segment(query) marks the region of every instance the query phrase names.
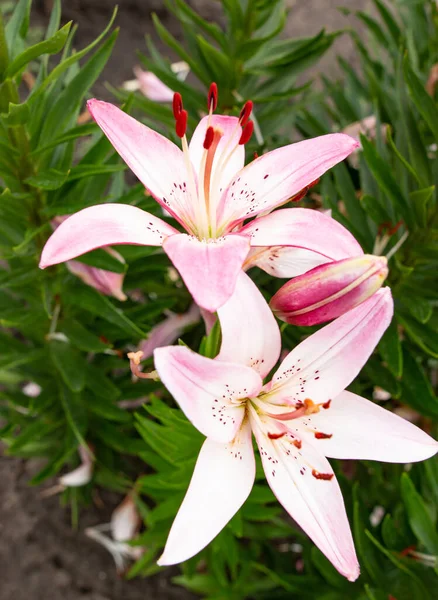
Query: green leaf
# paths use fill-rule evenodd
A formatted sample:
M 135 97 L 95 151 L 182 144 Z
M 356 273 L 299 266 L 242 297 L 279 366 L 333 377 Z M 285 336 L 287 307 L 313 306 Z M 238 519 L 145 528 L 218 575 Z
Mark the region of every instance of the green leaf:
M 58 80 L 63 73 L 92 50 L 104 38 L 111 28 L 116 17 L 118 8 L 116 6 L 109 22 L 107 26 L 102 33 L 85 48 L 80 51 L 75 53 L 63 61 L 58 65 L 51 72 L 35 90 L 29 98 L 28 102 L 31 102 L 44 91 L 45 88 L 53 82 Z
M 426 299 L 415 296 L 409 293 L 409 297 L 405 296 L 402 299 L 403 304 L 404 304 L 414 318 L 420 322 L 420 323 L 425 324 L 429 321 L 433 313 L 433 309 L 431 303 Z
M 0 10 L 0 81 L 3 81 L 4 73 L 7 68 L 9 61 L 9 56 L 4 26 L 2 14 Z
M 110 378 L 104 375 L 100 368 L 96 367 L 92 364 L 88 364 L 86 371 L 86 384 L 89 389 L 93 391 L 96 396 L 106 398 L 109 402 L 118 398 L 121 393 L 119 389 Z
M 41 135 L 41 139 L 46 143 L 54 137 L 64 126 L 71 118 L 79 108 L 84 95 L 96 80 L 110 57 L 112 50 L 118 34 L 118 30 L 115 30 L 106 41 L 95 53 L 92 57 L 80 70 L 76 76 L 72 79 L 61 93 L 51 108 L 45 120 Z
M 196 39 L 201 54 L 205 61 L 212 80 L 218 82 L 218 85 L 227 85 L 231 88 L 231 83 L 230 79 L 233 75 L 234 69 L 227 56 L 208 42 L 202 36 L 198 35 Z
M 126 263 L 120 261 L 116 256 L 114 256 L 103 249 L 98 249 L 90 252 L 75 259 L 79 262 L 96 268 L 118 273 L 125 273 L 127 269 Z
M 428 552 L 434 555 L 438 555 L 438 534 L 434 523 L 432 520 L 421 495 L 419 494 L 407 473 L 403 473 L 401 477 L 401 488 L 402 498 L 405 505 L 410 526 L 419 541 L 424 545 Z
M 40 146 L 31 152 L 31 156 L 37 156 L 51 149 L 59 146 L 70 141 L 76 140 L 77 138 L 86 136 L 94 134 L 98 132 L 98 126 L 94 123 L 89 123 L 80 125 L 69 130 L 64 134 L 56 138 L 51 143 Z
M 438 417 L 438 399 L 434 394 L 430 384 L 429 380 L 421 366 L 415 359 L 412 353 L 405 347 L 403 349 L 403 377 L 402 381 L 403 393 L 400 398 L 422 414 L 436 418 Z
M 403 370 L 403 359 L 401 343 L 397 328 L 396 322 L 393 320 L 388 328 L 380 340 L 378 348 L 381 356 L 387 365 L 390 371 L 397 377 L 401 377 Z
M 379 226 L 385 223 L 391 223 L 391 218 L 384 207 L 381 204 L 375 197 L 368 194 L 366 194 L 361 197 L 360 201 L 365 211 L 375 223 Z
M 402 35 L 400 28 L 391 13 L 381 0 L 373 0 L 379 12 L 381 17 L 384 22 L 389 33 L 393 41 L 395 49 L 398 49 Z
M 67 181 L 71 181 L 84 178 L 86 177 L 90 177 L 95 175 L 110 174 L 124 171 L 127 168 L 125 164 L 105 164 L 97 165 L 81 164 L 72 168 L 67 177 Z
M 72 23 L 72 20 L 64 26 L 54 35 L 49 39 L 38 43 L 22 52 L 9 66 L 6 72 L 6 76 L 11 78 L 15 75 L 26 65 L 31 61 L 44 54 L 54 54 L 60 51 L 64 46 L 68 37 Z
M 403 218 L 406 224 L 411 227 L 413 223 L 413 219 L 409 205 L 399 186 L 391 173 L 391 168 L 383 158 L 378 153 L 376 149 L 370 141 L 365 136 L 361 135 L 361 140 L 364 158 L 369 168 L 376 179 L 379 185 L 391 201 L 394 207 Z
M 105 419 L 121 423 L 128 423 L 132 421 L 132 417 L 129 412 L 120 408 L 107 398 L 96 395 L 91 395 L 86 397 L 87 403 L 87 409 L 96 415 Z
M 141 329 L 125 315 L 124 311 L 116 307 L 109 298 L 100 294 L 96 291 L 84 285 L 69 292 L 66 298 L 73 306 L 81 308 L 115 325 L 121 329 L 126 336 L 133 337 L 135 341 L 146 336 L 146 332 Z
M 438 358 L 438 333 L 434 327 L 429 327 L 423 323 L 419 323 L 418 320 L 411 318 L 408 314 L 399 312 L 396 317 L 404 327 L 409 335 L 422 349 L 433 357 Z
M 380 565 L 374 550 L 367 537 L 364 530 L 364 526 L 365 518 L 361 516 L 362 510 L 359 498 L 359 485 L 357 482 L 353 488 L 353 495 L 354 499 L 353 510 L 353 528 L 354 538 L 360 560 L 374 583 L 378 583 L 382 578 L 381 564 Z
M 219 43 L 224 50 L 226 46 L 226 39 L 220 27 L 216 23 L 207 21 L 204 19 L 183 0 L 175 0 L 175 8 L 168 0 L 166 3 L 167 7 L 176 15 L 179 21 L 191 25 L 196 25 Z
M 25 183 L 35 188 L 47 190 L 52 190 L 59 189 L 66 181 L 69 174 L 68 172 L 62 172 L 55 169 L 51 168 L 34 176 L 31 176 L 25 179 Z
M 30 111 L 28 106 L 24 103 L 20 104 L 16 104 L 12 102 L 9 102 L 8 109 L 8 113 L 1 115 L 6 125 L 12 127 L 22 125 L 26 123 L 29 118 Z
M 89 447 L 84 438 L 87 426 L 87 420 L 85 408 L 81 401 L 80 395 L 71 392 L 69 388 L 61 384 L 60 389 L 60 398 L 67 422 L 73 434 L 81 445 L 87 448 Z
M 29 22 L 29 18 L 32 0 L 19 0 L 11 17 L 5 27 L 5 35 L 9 48 L 11 58 L 15 55 L 16 49 L 19 49 L 18 39 L 20 35 L 23 39 L 27 32 Z
M 335 178 L 336 186 L 348 212 L 349 219 L 355 228 L 365 236 L 369 236 L 370 234 L 365 214 L 363 208 L 356 195 L 356 191 L 346 165 L 344 163 L 340 163 L 332 169 Z
M 426 600 L 430 599 L 430 595 L 424 586 L 420 578 L 401 561 L 395 554 L 384 547 L 370 532 L 366 529 L 365 534 L 372 542 L 389 561 L 400 570 L 412 578 L 416 584 L 417 590 L 418 595 L 416 597 Z
M 80 350 L 88 352 L 103 352 L 108 349 L 108 344 L 105 343 L 91 331 L 82 325 L 79 321 L 72 319 L 66 319 L 60 323 L 59 328 L 68 338 L 71 344 Z
M 170 48 L 184 61 L 188 64 L 192 72 L 202 81 L 207 85 L 212 81 L 208 81 L 208 77 L 206 75 L 199 67 L 198 63 L 183 47 L 168 31 L 161 23 L 157 15 L 152 13 L 152 18 L 157 34 L 166 45 Z
M 409 196 L 415 211 L 416 215 L 417 221 L 422 228 L 426 228 L 427 224 L 428 216 L 428 207 L 433 196 L 435 191 L 435 185 L 423 189 L 417 190 L 410 192 Z
M 423 84 L 418 78 L 411 67 L 407 56 L 405 56 L 403 63 L 404 76 L 407 84 L 410 95 L 416 107 L 429 126 L 434 136 L 435 140 L 438 140 L 438 110 L 434 101 L 426 91 Z
M 219 320 L 216 320 L 208 336 L 204 336 L 201 342 L 198 353 L 209 358 L 214 358 L 218 354 L 220 346 L 221 334 L 221 330 Z
M 401 391 L 400 384 L 391 372 L 383 366 L 381 362 L 372 356 L 364 367 L 364 371 L 374 384 L 381 387 L 390 393 L 392 397 L 399 398 Z
M 79 392 L 84 388 L 85 384 L 86 361 L 80 353 L 67 342 L 52 340 L 49 344 L 50 354 L 53 362 L 57 370 L 60 374 L 66 385 L 74 392 Z

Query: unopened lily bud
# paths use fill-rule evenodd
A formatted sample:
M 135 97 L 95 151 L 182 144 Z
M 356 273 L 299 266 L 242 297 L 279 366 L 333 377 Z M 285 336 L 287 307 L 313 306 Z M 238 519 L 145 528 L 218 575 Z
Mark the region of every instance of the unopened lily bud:
M 385 257 L 364 255 L 359 257 L 346 259 L 319 266 L 295 278 L 287 283 L 275 294 L 270 303 L 271 308 L 278 318 L 290 324 L 302 326 L 316 325 L 336 318 L 363 302 L 375 293 L 382 285 L 388 274 L 387 261 Z

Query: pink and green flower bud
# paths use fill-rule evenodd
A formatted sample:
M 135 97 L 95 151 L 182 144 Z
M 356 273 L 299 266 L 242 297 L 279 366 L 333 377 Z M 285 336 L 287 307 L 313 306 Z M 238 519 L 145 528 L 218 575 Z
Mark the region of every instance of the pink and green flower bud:
M 356 258 L 350 258 L 318 266 L 304 274 L 296 277 L 287 283 L 275 294 L 270 303 L 271 308 L 278 318 L 290 324 L 301 326 L 309 326 L 319 324 L 337 318 L 372 296 L 382 285 L 388 275 L 387 261 L 385 257 L 369 255 L 364 255 Z

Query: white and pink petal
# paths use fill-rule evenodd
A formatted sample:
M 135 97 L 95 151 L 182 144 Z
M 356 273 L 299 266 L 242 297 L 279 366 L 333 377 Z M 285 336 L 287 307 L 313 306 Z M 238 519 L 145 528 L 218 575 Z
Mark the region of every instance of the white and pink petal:
M 187 348 L 174 346 L 156 349 L 154 353 L 155 367 L 163 383 L 177 402 L 187 417 L 200 432 L 218 442 L 228 442 L 234 438 L 241 425 L 245 415 L 245 404 L 240 400 L 258 395 L 262 385 L 261 377 L 252 369 L 237 363 L 216 361 L 199 355 Z
M 383 288 L 366 301 L 307 338 L 288 354 L 273 377 L 267 400 L 277 404 L 302 402 L 308 398 L 315 403 L 324 403 L 340 394 L 354 379 L 368 359 L 391 321 L 393 313 L 393 303 L 390 288 Z
M 251 439 L 251 430 L 246 420 L 233 440 L 224 445 L 209 439 L 205 441 L 198 458 L 189 488 L 173 524 L 162 556 L 158 561 L 158 565 L 171 565 L 187 560 L 198 553 L 210 543 L 226 525 L 246 500 L 252 488 L 255 477 L 255 462 Z
M 288 246 L 269 246 L 265 247 L 253 246 L 243 266 L 245 271 L 253 267 L 257 267 L 263 270 L 271 276 L 282 278 L 292 278 L 303 274 L 320 265 L 325 264 L 329 261 L 328 257 L 310 250 Z
M 263 378 L 268 374 L 279 358 L 281 347 L 280 331 L 275 319 L 264 297 L 246 273 L 240 272 L 234 292 L 230 299 L 218 310 L 218 316 L 221 324 L 222 340 L 221 348 L 216 360 L 233 362 L 246 365 L 254 369 Z
M 320 260 L 325 257 L 325 262 L 329 262 L 363 255 L 363 250 L 354 237 L 346 228 L 334 219 L 318 211 L 309 209 L 296 207 L 278 210 L 268 215 L 255 219 L 238 231 L 242 235 L 248 235 L 251 239 L 251 246 L 287 246 L 315 253 L 315 259 Z
M 88 101 L 87 106 L 92 116 L 121 157 L 156 200 L 182 224 L 191 231 L 194 226 L 192 207 L 196 201 L 196 180 L 193 173 L 190 178 L 183 153 L 175 144 L 160 134 L 147 127 L 112 104 L 94 99 Z
M 345 390 L 330 402 L 326 409 L 293 422 L 291 426 L 297 427 L 302 438 L 313 444 L 318 451 L 331 458 L 374 460 L 386 462 L 403 463 L 422 461 L 438 453 L 438 443 L 421 429 L 406 420 L 368 400 Z
M 269 438 L 264 426 L 256 415 L 255 411 L 251 411 L 251 424 L 259 449 L 266 477 L 271 488 L 278 500 L 290 515 L 332 563 L 337 570 L 351 581 L 355 581 L 359 575 L 359 566 L 340 488 L 332 469 L 325 457 L 308 444 L 297 447 L 294 443 L 297 439 L 287 434 L 274 439 Z
M 86 208 L 69 217 L 61 223 L 53 233 L 45 245 L 41 256 L 40 267 L 43 268 L 73 259 L 92 250 L 111 245 L 124 244 L 154 246 L 161 246 L 166 237 L 176 235 L 178 231 L 160 219 L 136 207 L 128 205 L 107 203 Z
M 234 291 L 237 279 L 249 250 L 249 239 L 244 236 L 232 234 L 222 238 L 203 240 L 184 234 L 179 234 L 165 240 L 163 247 L 184 281 L 195 301 L 199 306 L 211 312 L 215 312 L 219 308 L 230 298 Z
M 283 204 L 317 179 L 325 172 L 344 159 L 358 146 L 358 142 L 345 134 L 335 133 L 326 135 L 292 144 L 272 151 L 265 154 L 250 163 L 234 177 L 229 187 L 222 196 L 219 208 L 218 215 L 220 226 L 228 231 L 245 219 L 274 208 Z

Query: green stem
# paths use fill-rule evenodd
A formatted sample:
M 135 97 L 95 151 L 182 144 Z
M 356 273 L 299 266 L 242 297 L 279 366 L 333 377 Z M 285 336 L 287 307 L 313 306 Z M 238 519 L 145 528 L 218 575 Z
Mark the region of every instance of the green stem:
M 6 40 L 3 19 L 2 15 L 0 10 L 0 81 L 2 81 L 5 72 L 8 66 L 9 60 L 8 50 Z

